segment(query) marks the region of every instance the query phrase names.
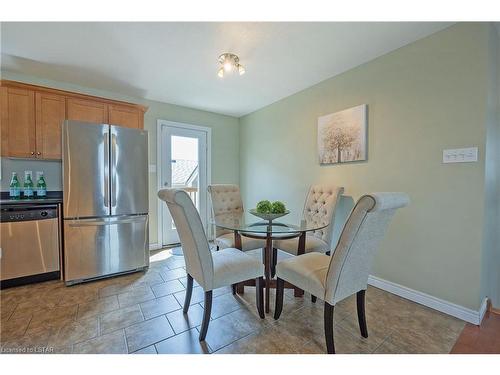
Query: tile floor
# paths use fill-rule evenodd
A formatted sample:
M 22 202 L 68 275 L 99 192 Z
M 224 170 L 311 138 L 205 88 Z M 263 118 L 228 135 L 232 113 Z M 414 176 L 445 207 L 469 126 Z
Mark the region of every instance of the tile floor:
M 54 281 L 1 290 L 1 328 L 0 344 L 2 353 L 135 353 L 139 354 L 176 353 L 325 353 L 321 300 L 314 305 L 307 294 L 302 298 L 295 298 L 292 291 L 287 291 L 283 312 L 279 321 L 272 319 L 272 313 L 262 320 L 258 317 L 255 305 L 255 290 L 246 287 L 244 295 L 233 296 L 229 287 L 214 291 L 212 318 L 205 343 L 198 342 L 198 331 L 203 311 L 203 291 L 195 283 L 189 314 L 183 315 L 181 308 L 184 299 L 186 282 L 183 257 L 169 255 L 169 251 L 162 251 L 152 256 L 151 268 L 145 273 L 139 273 L 68 287 L 59 281 Z M 335 345 L 338 353 L 449 353 L 464 327 L 464 322 L 375 288 L 368 287 L 366 305 L 369 339 L 360 337 L 356 314 L 355 299 L 350 298 L 337 305 L 335 311 Z

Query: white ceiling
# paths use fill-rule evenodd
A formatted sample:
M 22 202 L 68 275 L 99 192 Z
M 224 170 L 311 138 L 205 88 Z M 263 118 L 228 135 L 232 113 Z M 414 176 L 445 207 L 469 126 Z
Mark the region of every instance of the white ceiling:
M 239 117 L 263 107 L 310 86 L 447 27 L 449 23 L 229 23 L 46 23 L 1 23 L 2 70 L 22 73 L 143 98 L 171 103 Z M 236 53 L 247 70 L 244 76 L 217 77 L 218 57 L 223 52 Z

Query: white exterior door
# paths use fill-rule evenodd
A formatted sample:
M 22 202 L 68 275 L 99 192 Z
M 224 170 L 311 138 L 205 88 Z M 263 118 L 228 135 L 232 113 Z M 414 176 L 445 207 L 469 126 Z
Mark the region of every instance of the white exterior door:
M 207 205 L 208 167 L 208 130 L 197 129 L 193 126 L 163 121 L 160 126 L 161 134 L 161 150 L 159 154 L 160 180 L 160 188 L 171 187 L 185 190 L 189 195 L 197 208 L 206 231 L 207 227 L 208 209 Z M 166 204 L 161 204 L 161 237 L 163 246 L 179 243 L 179 237 L 173 221 Z

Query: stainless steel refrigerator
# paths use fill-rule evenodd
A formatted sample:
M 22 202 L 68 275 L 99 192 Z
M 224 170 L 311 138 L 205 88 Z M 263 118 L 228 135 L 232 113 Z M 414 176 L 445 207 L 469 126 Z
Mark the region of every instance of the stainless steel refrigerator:
M 148 221 L 148 135 L 146 131 L 105 124 L 94 124 L 72 121 L 65 121 L 62 133 L 63 159 L 63 211 L 64 233 L 64 278 L 67 285 L 98 278 L 145 269 L 149 266 Z

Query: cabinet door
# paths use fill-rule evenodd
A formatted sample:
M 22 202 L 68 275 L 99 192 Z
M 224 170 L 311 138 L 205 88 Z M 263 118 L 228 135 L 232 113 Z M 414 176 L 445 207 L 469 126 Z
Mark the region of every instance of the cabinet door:
M 34 91 L 22 89 L 7 88 L 3 87 L 0 92 L 1 112 L 1 119 L 2 155 L 13 157 L 35 157 L 35 99 Z
M 112 125 L 116 125 L 125 127 L 130 128 L 143 129 L 143 117 L 144 115 L 142 111 L 136 108 L 126 106 L 116 105 L 109 105 L 109 123 Z
M 67 98 L 67 120 L 73 120 L 101 124 L 106 124 L 108 121 L 108 104 L 96 101 L 79 99 L 71 98 Z
M 66 104 L 64 96 L 42 93 L 36 93 L 35 99 L 36 107 L 36 152 L 37 158 L 48 159 L 61 159 L 61 133 L 62 123 L 64 122 L 66 113 Z

